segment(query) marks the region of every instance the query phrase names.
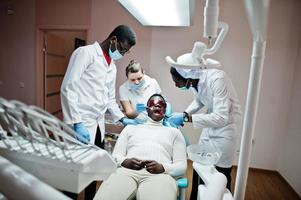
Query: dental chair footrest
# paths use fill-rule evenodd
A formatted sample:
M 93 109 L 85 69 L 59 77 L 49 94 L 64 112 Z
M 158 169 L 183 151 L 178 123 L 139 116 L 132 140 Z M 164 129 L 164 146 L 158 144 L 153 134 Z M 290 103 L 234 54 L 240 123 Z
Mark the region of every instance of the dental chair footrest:
M 204 199 L 203 197 L 205 194 L 206 190 L 206 186 L 204 185 L 199 185 L 198 190 L 198 200 L 200 200 Z M 225 192 L 224 192 L 222 200 L 234 200 L 234 199 L 231 193 L 228 189 L 225 189 Z

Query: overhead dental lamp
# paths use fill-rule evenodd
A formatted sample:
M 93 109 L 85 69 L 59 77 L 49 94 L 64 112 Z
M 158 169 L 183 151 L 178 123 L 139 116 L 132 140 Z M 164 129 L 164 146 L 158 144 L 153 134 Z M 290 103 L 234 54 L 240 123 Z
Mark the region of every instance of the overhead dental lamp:
M 204 9 L 204 31 L 203 36 L 208 39 L 208 45 L 210 46 L 213 40 L 215 39 L 214 43 L 210 49 L 205 43 L 198 41 L 195 42 L 191 53 L 187 53 L 182 55 L 178 57 L 176 61 L 169 56 L 166 57 L 166 61 L 170 66 L 186 68 L 199 68 L 203 69 L 210 68 L 219 68 L 221 65 L 219 61 L 209 58 L 205 59 L 204 56 L 214 54 L 218 50 L 222 43 L 227 33 L 229 28 L 227 24 L 223 22 L 218 22 L 219 4 L 219 0 L 206 0 L 206 5 Z

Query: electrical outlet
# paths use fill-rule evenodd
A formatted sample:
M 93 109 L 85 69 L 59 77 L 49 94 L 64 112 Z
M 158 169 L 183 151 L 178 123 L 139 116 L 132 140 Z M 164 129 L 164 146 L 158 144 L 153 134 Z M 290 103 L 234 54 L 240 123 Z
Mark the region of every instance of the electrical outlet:
M 19 84 L 20 88 L 24 88 L 25 87 L 25 83 L 23 82 L 19 82 Z
M 252 137 L 252 145 L 254 145 L 256 141 L 256 140 L 255 136 L 253 139 Z

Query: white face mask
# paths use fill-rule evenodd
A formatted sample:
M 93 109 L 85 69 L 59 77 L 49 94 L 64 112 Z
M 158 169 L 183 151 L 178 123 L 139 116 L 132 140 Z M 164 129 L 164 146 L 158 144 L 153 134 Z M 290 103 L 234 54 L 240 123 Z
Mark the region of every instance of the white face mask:
M 112 58 L 110 59 L 117 60 L 118 60 L 122 58 L 124 56 L 118 51 L 117 47 L 117 43 L 115 43 L 116 45 L 116 49 L 113 53 L 111 50 L 111 43 L 110 45 L 109 52 L 109 56 Z

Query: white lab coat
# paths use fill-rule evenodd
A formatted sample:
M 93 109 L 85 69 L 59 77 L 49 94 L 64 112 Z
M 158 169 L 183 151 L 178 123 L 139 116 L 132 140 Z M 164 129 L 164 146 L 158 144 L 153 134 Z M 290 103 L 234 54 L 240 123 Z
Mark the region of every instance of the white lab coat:
M 241 118 L 241 111 L 239 101 L 235 90 L 230 79 L 228 77 L 222 70 L 215 69 L 202 70 L 199 77 L 198 90 L 193 89 L 195 96 L 194 101 L 187 107 L 186 112 L 192 115 L 192 123 L 195 128 L 203 128 L 203 130 L 199 140 L 199 144 L 206 146 L 211 149 L 214 149 L 222 153 L 220 159 L 216 165 L 225 168 L 232 166 L 234 158 L 236 146 L 237 131 Z M 197 113 L 203 106 L 207 106 L 207 113 Z
M 102 139 L 104 138 L 105 130 L 104 118 L 106 110 L 108 109 L 112 115 L 115 122 L 125 116 L 120 110 L 115 98 L 116 66 L 113 60 L 111 62 L 109 66 L 106 61 L 99 43 L 95 42 L 94 44 L 81 47 L 74 51 L 71 57 L 61 88 L 61 97 L 62 109 L 64 117 L 64 121 L 68 124 L 73 124 L 83 122 L 85 126 L 89 131 L 91 140 L 91 143 L 94 143 L 97 126 L 98 125 L 101 131 Z

